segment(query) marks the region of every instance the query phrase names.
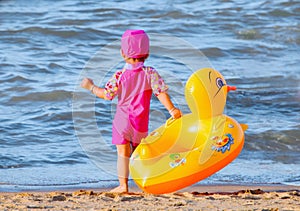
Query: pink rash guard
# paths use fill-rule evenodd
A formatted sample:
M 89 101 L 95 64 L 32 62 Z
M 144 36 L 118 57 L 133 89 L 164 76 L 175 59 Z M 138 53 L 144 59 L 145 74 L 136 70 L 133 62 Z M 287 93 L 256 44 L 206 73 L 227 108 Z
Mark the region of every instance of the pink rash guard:
M 133 146 L 137 146 L 140 142 L 142 138 L 146 137 L 148 133 L 150 102 L 152 94 L 153 92 L 156 96 L 163 92 L 167 92 L 168 88 L 156 70 L 151 67 L 145 67 L 143 62 L 140 62 L 134 65 L 127 64 L 121 71 L 116 72 L 110 80 L 106 83 L 104 92 L 107 99 L 111 100 L 116 96 L 118 96 L 118 102 L 115 116 L 113 121 L 112 134 L 112 144 L 124 144 L 131 142 Z

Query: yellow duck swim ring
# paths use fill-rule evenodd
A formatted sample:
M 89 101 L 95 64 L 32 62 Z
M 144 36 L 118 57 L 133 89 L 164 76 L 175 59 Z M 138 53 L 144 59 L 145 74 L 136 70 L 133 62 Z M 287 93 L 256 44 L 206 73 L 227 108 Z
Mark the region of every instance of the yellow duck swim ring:
M 156 194 L 168 193 L 173 192 L 191 185 L 211 175 L 224 167 L 236 158 L 242 149 L 244 142 L 244 131 L 248 126 L 240 124 L 232 118 L 222 113 L 226 103 L 227 92 L 234 88 L 227 86 L 224 78 L 219 72 L 211 68 L 205 68 L 197 71 L 188 79 L 185 90 L 185 98 L 192 113 L 183 115 L 180 119 L 173 120 L 172 118 L 168 119 L 165 124 L 149 134 L 134 151 L 130 159 L 130 173 L 135 182 L 140 188 L 146 192 Z

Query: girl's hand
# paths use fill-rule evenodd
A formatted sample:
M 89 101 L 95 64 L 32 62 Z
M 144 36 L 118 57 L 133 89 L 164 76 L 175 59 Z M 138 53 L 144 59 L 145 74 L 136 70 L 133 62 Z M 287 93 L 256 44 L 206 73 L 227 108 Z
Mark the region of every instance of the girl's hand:
M 172 117 L 172 118 L 177 119 L 181 117 L 182 115 L 181 110 L 177 108 L 174 107 L 174 108 L 169 111 L 169 112 Z
M 84 78 L 81 83 L 81 87 L 87 89 L 87 90 L 91 90 L 94 85 L 94 83 L 92 79 L 88 78 Z

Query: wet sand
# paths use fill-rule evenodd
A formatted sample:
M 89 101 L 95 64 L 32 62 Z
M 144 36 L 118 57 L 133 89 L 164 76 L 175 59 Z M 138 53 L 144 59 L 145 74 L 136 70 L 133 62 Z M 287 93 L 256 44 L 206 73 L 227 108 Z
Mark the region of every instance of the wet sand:
M 78 190 L 73 190 L 45 192 L 30 191 L 26 192 L 10 193 L 0 193 L 0 210 L 94 210 L 265 210 L 273 211 L 278 210 L 296 210 L 300 211 L 300 193 L 299 186 L 271 185 L 259 185 L 255 186 L 235 185 L 197 185 L 179 191 L 175 193 L 156 195 L 144 193 L 136 187 L 131 188 L 131 192 L 122 194 L 110 193 L 108 189 Z

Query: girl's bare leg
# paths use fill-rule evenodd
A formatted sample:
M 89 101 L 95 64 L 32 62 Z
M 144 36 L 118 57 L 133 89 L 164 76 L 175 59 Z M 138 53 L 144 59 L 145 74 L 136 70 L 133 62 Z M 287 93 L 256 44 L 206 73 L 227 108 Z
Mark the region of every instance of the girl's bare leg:
M 129 143 L 121 145 L 116 145 L 118 154 L 117 165 L 118 176 L 119 182 L 119 186 L 111 190 L 110 192 L 123 193 L 128 192 L 128 185 L 129 167 L 129 160 L 131 152 L 131 148 Z

